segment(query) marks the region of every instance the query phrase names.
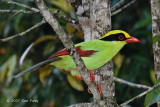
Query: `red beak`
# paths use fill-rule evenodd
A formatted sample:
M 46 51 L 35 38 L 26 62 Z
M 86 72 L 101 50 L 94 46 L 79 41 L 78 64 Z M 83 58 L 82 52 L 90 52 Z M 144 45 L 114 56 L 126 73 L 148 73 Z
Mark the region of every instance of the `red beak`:
M 128 43 L 140 43 L 140 40 L 134 37 L 130 37 L 129 39 L 125 40 L 127 44 Z

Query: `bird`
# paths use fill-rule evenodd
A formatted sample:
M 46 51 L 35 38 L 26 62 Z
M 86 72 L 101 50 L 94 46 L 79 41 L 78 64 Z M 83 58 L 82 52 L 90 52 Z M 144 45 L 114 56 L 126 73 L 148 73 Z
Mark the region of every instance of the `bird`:
M 126 32 L 122 30 L 112 30 L 110 31 L 99 39 L 97 40 L 92 40 L 83 42 L 76 44 L 75 45 L 76 48 L 85 65 L 89 72 L 91 76 L 91 78 L 89 82 L 91 82 L 95 80 L 95 78 L 92 72 L 92 70 L 99 68 L 105 64 L 115 56 L 126 44 L 131 43 L 140 43 L 140 40 L 132 36 L 131 36 Z M 14 76 L 12 77 L 15 78 L 16 78 L 23 75 L 24 73 L 34 71 L 38 69 L 47 65 L 51 65 L 62 69 L 67 71 L 71 71 L 69 72 L 78 79 L 79 79 L 83 80 L 77 68 L 75 63 L 69 53 L 66 48 L 65 48 L 54 54 L 48 59 L 33 66 L 21 72 Z M 99 93 L 101 94 L 102 90 L 100 86 L 97 83 L 97 85 L 99 89 Z

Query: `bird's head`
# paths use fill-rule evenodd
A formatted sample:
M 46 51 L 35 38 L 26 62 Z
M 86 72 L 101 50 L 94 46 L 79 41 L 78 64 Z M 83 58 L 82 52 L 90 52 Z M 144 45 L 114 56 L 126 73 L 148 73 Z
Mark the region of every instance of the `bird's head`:
M 134 37 L 130 36 L 127 32 L 120 30 L 113 30 L 107 33 L 107 34 L 100 38 L 100 40 L 111 41 L 125 41 L 127 43 L 140 43 L 140 40 Z

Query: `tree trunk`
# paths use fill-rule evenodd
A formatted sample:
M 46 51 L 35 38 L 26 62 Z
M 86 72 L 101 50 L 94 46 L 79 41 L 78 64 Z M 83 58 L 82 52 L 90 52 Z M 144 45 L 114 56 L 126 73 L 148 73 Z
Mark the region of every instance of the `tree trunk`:
M 98 39 L 105 34 L 110 30 L 111 30 L 111 15 L 110 4 L 110 0 L 101 1 L 99 0 L 82 0 L 82 6 L 79 6 L 77 10 L 77 14 L 79 21 L 79 22 L 84 33 L 85 42 L 86 41 L 92 40 L 94 39 Z M 115 90 L 115 85 L 113 79 L 113 66 L 112 61 L 110 61 L 102 67 L 94 71 L 95 76 L 96 78 L 96 82 L 101 86 L 102 90 L 102 95 L 100 101 L 96 101 L 98 100 L 95 98 L 94 99 L 94 104 L 98 106 L 102 106 L 113 107 L 118 106 L 115 99 L 114 100 Z
M 155 37 L 156 35 L 160 35 L 160 0 L 151 0 L 151 7 L 152 21 L 152 36 Z M 154 63 L 155 77 L 157 81 L 160 77 L 160 40 L 153 46 L 154 59 Z M 158 107 L 160 107 L 160 102 L 156 103 L 158 104 Z

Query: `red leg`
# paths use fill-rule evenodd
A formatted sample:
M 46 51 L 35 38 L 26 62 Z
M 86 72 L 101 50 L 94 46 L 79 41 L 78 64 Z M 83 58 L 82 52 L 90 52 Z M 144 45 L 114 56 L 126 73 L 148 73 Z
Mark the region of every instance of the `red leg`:
M 97 85 L 99 93 L 100 96 L 102 92 L 102 89 L 99 85 L 98 83 Z
M 100 96 L 102 92 L 102 89 L 99 85 L 98 83 L 97 85 L 99 93 Z M 88 93 L 92 94 L 89 89 L 88 87 Z
M 87 83 L 89 83 L 95 80 L 95 77 L 90 69 L 88 69 L 89 72 L 91 77 L 90 81 Z M 84 79 L 76 74 L 75 76 L 77 79 L 84 80 Z M 77 70 L 77 68 L 72 68 L 75 69 Z
M 77 79 L 84 80 L 84 79 L 76 74 L 75 76 Z M 78 69 L 76 68 L 72 68 L 76 70 Z
M 92 94 L 90 90 L 89 91 L 89 86 L 88 88 L 88 93 Z
M 95 77 L 90 69 L 88 69 L 89 72 L 91 77 L 90 81 L 87 83 L 89 83 L 95 80 Z
M 84 79 L 76 74 L 75 76 L 77 79 L 84 80 Z

